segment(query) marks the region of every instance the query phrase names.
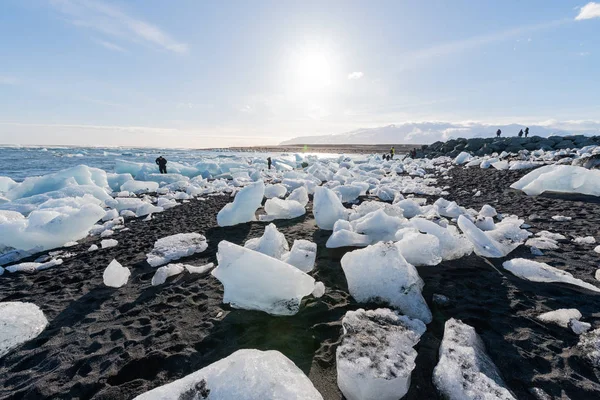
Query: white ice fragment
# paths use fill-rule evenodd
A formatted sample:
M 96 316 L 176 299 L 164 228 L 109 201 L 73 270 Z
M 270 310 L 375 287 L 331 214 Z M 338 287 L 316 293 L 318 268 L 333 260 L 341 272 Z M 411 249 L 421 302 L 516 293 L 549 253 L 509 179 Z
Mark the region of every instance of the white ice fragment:
M 389 216 L 383 209 L 379 209 L 351 222 L 354 232 L 368 236 L 372 244 L 381 241 L 393 241 L 398 230 L 409 225 L 407 220 L 399 217 Z
M 556 165 L 548 165 L 536 169 L 524 176 L 518 181 L 511 185 L 511 188 L 521 190 L 528 195 L 538 195 L 546 191 L 551 192 L 574 193 L 596 196 L 600 196 L 600 170 L 591 170 L 578 166 Z
M 304 206 L 295 200 L 288 200 L 290 199 L 283 200 L 279 198 L 272 198 L 267 200 L 264 206 L 265 212 L 268 214 L 265 216 L 261 215 L 261 220 L 287 219 L 291 219 L 299 217 L 305 214 L 306 211 Z
M 442 251 L 439 240 L 436 236 L 429 234 L 424 234 L 417 232 L 407 232 L 396 244 L 400 250 L 406 261 L 415 266 L 433 266 L 439 264 L 442 260 Z
M 101 248 L 103 249 L 117 246 L 118 245 L 118 241 L 114 239 L 106 239 L 101 241 Z
M 266 185 L 264 192 L 264 196 L 268 199 L 277 198 L 282 198 L 286 195 L 287 191 L 287 189 L 284 185 L 280 184 L 269 184 L 271 185 Z
M 151 282 L 152 286 L 156 286 L 165 283 L 167 278 L 173 276 L 180 274 L 185 270 L 183 264 L 172 263 L 165 266 L 159 267 L 156 271 L 153 277 Z
M 462 165 L 467 163 L 471 161 L 473 159 L 472 155 L 467 152 L 462 151 L 454 160 L 453 163 L 458 165 Z
M 587 289 L 596 292 L 600 292 L 600 288 L 576 278 L 575 278 L 568 272 L 558 269 L 547 264 L 521 258 L 517 258 L 504 262 L 502 266 L 520 278 L 536 282 L 561 282 L 566 283 Z
M 234 244 L 227 241 L 221 241 L 218 246 L 218 266 L 211 273 L 224 285 L 224 303 L 228 303 L 235 308 L 263 311 L 275 315 L 293 315 L 298 312 L 300 304 L 302 298 L 312 293 L 315 287 L 315 280 L 311 277 L 293 266 L 266 255 Z
M 323 296 L 325 292 L 326 289 L 324 284 L 322 283 L 324 282 L 316 282 L 315 285 L 315 287 L 312 293 L 312 294 L 315 298 L 319 298 Z
M 403 216 L 406 218 L 412 218 L 418 215 L 422 214 L 421 206 L 416 202 L 412 199 L 404 199 L 394 204 L 399 207 L 403 210 Z
M 478 216 L 475 221 L 475 226 L 478 228 L 483 231 L 490 231 L 495 229 L 495 224 L 492 217 L 488 217 Z
M 594 276 L 596 280 L 600 281 L 600 269 L 597 269 Z
M 334 192 L 327 188 L 323 187 L 317 187 L 315 190 L 313 205 L 313 212 L 317 226 L 321 229 L 328 230 L 332 230 L 336 221 L 341 220 L 348 220 L 348 211 L 345 209 L 340 200 Z
M 234 400 L 324 400 L 303 372 L 291 361 L 278 351 L 261 351 L 253 349 L 244 349 L 237 351 L 229 356 L 175 381 L 159 387 L 138 396 L 133 400 L 176 400 L 181 399 Z
M 52 259 L 46 262 L 26 262 L 9 266 L 4 269 L 12 273 L 18 272 L 33 273 L 42 270 L 48 269 L 58 265 L 62 265 L 63 261 L 62 259 Z
M 579 321 L 578 319 L 572 319 L 568 322 L 568 326 L 576 335 L 581 335 L 587 332 L 591 329 L 591 324 L 586 322 Z
M 289 251 L 289 245 L 283 233 L 279 232 L 274 224 L 270 224 L 265 227 L 263 235 L 259 238 L 252 238 L 245 242 L 244 247 L 267 255 L 274 258 L 281 260 L 284 254 Z
M 126 191 L 138 194 L 148 193 L 157 191 L 159 187 L 158 183 L 150 181 L 142 181 L 130 180 L 121 185 L 120 190 L 122 191 Z
M 299 202 L 304 208 L 308 203 L 309 201 L 308 192 L 304 185 L 293 190 L 287 198 L 287 200 L 293 200 Z
M 205 251 L 208 246 L 205 236 L 194 232 L 192 233 L 181 233 L 161 238 L 156 241 L 151 252 L 147 254 L 147 261 L 151 266 L 156 267 L 181 258 Z
M 362 191 L 361 187 L 354 185 L 340 185 L 332 189 L 334 193 L 336 193 L 342 202 L 343 203 L 353 202 L 361 195 Z
M 600 367 L 600 328 L 581 334 L 577 346 L 581 352 L 596 368 Z
M 143 202 L 136 210 L 136 216 L 139 217 L 148 215 L 148 218 L 152 218 L 149 216 L 153 213 L 159 213 L 164 211 L 165 210 L 161 207 L 155 206 L 152 204 Z M 149 219 L 144 219 L 147 220 Z
M 426 328 L 422 321 L 398 314 L 388 309 L 368 310 L 360 309 L 356 311 L 348 311 L 342 321 L 343 333 L 342 340 L 336 351 L 337 382 L 341 391 L 347 400 L 397 400 L 403 397 L 408 391 L 417 353 L 413 348 L 419 341 Z
M 98 246 L 94 244 L 92 244 L 88 249 L 88 251 L 94 251 L 98 250 Z
M 595 238 L 592 236 L 588 236 L 584 237 L 577 237 L 573 239 L 573 242 L 577 244 L 582 245 L 595 244 L 596 242 Z
M 550 323 L 554 323 L 562 327 L 567 328 L 570 320 L 573 319 L 578 320 L 582 318 L 582 314 L 576 309 L 559 309 L 553 311 L 547 312 L 537 316 L 537 319 L 543 322 Z
M 347 280 L 350 294 L 359 302 L 365 302 L 374 301 L 383 302 L 411 317 L 420 319 L 426 323 L 431 322 L 432 315 L 421 293 L 424 284 L 415 267 L 407 262 L 402 255 L 398 247 L 392 242 L 381 242 L 363 249 L 346 253 L 340 261 Z
M 290 252 L 282 255 L 282 261 L 294 266 L 304 272 L 310 272 L 314 268 L 317 252 L 317 244 L 303 239 L 296 239 L 293 244 Z
M 491 206 L 487 204 L 485 204 L 479 213 L 480 216 L 487 217 L 494 217 L 497 215 L 497 211 Z
M 114 233 L 114 231 L 110 229 L 105 229 L 100 235 L 101 238 L 109 237 L 113 235 Z
M 0 302 L 0 341 L 0 359 L 12 349 L 38 336 L 45 328 L 49 324 L 42 310 L 36 305 L 32 303 L 22 302 Z
M 484 343 L 472 327 L 459 320 L 452 318 L 445 323 L 444 336 L 439 351 L 439 360 L 433 372 L 433 383 L 444 399 L 452 400 L 474 400 L 478 399 L 493 400 L 516 400 L 503 381 L 497 368 L 486 352 Z
M 367 246 L 371 243 L 371 239 L 368 236 L 354 232 L 350 230 L 344 229 L 335 230 L 326 243 L 327 248 L 354 247 L 363 247 Z
M 554 221 L 561 222 L 569 221 L 573 218 L 571 217 L 570 217 L 559 215 L 554 215 L 556 216 L 552 216 L 552 218 Z
M 184 265 L 185 269 L 190 273 L 195 274 L 202 274 L 207 272 L 214 268 L 214 263 L 210 263 L 200 266 Z
M 106 286 L 117 288 L 124 286 L 128 281 L 129 277 L 131 273 L 127 267 L 124 267 L 118 262 L 114 258 L 104 271 L 103 276 L 103 281 Z
M 217 221 L 219 226 L 231 226 L 256 220 L 255 213 L 257 209 L 261 206 L 264 194 L 265 188 L 263 181 L 260 180 L 249 185 L 240 190 L 236 195 L 233 202 L 226 205 L 219 212 L 217 216 Z
M 114 209 L 111 209 L 107 211 L 105 215 L 102 219 L 102 221 L 109 221 L 119 216 L 118 210 Z
M 520 229 L 523 220 L 509 218 L 504 218 L 501 222 L 497 224 L 495 229 L 485 232 L 479 229 L 468 219 L 461 215 L 457 220 L 458 225 L 463 232 L 473 244 L 475 253 L 484 257 L 497 258 L 506 256 L 527 239 L 531 234 L 525 230 Z

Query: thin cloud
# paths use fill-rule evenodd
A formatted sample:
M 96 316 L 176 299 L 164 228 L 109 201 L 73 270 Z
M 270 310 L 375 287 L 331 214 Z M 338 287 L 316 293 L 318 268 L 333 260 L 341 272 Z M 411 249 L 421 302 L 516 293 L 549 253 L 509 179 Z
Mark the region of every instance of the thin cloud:
M 94 40 L 96 43 L 105 48 L 109 50 L 118 52 L 122 53 L 126 53 L 127 51 L 122 47 L 110 42 L 102 40 Z
M 106 35 L 128 39 L 133 42 L 141 42 L 173 52 L 183 54 L 189 51 L 187 44 L 178 42 L 158 27 L 129 15 L 120 9 L 99 0 L 50 0 L 50 4 L 67 17 L 73 25 L 94 30 Z
M 580 8 L 580 13 L 576 16 L 575 20 L 584 20 L 596 18 L 600 18 L 600 3 L 591 2 Z
M 362 78 L 364 75 L 364 73 L 359 71 L 354 71 L 356 72 L 349 73 L 347 77 L 350 80 L 356 80 Z
M 17 78 L 9 76 L 0 76 L 0 85 L 16 85 L 20 82 L 19 81 Z

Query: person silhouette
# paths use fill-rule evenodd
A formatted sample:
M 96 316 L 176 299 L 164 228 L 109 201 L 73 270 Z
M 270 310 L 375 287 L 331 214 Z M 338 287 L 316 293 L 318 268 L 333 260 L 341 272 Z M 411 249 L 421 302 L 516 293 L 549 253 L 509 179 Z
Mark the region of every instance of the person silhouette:
M 272 165 L 272 161 L 271 157 L 267 157 L 268 169 L 271 170 Z
M 161 154 L 155 161 L 158 166 L 159 166 L 159 170 L 161 174 L 166 174 L 167 172 L 166 163 L 167 165 L 167 161 Z
M 501 135 L 501 131 L 499 128 L 496 133 L 496 137 L 499 138 Z
M 518 137 L 522 137 L 523 135 L 523 130 L 521 129 L 518 134 Z
M 529 129 L 530 128 L 526 127 L 524 133 L 525 138 L 527 138 L 529 133 Z

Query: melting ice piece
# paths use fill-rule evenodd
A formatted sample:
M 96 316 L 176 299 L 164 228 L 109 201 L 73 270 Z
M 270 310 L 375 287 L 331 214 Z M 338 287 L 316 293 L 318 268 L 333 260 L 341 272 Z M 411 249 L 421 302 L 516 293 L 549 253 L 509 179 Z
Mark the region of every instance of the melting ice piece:
M 264 195 L 267 199 L 278 198 L 283 198 L 287 192 L 287 189 L 284 185 L 280 184 L 273 184 L 271 185 L 267 185 L 265 188 Z
M 462 165 L 467 163 L 473 159 L 472 155 L 467 152 L 462 152 L 454 159 L 453 163 L 458 165 Z
M 196 267 L 198 266 L 186 265 L 182 264 L 189 273 L 196 274 L 201 274 L 205 273 L 214 268 L 214 264 L 213 263 L 209 263 L 201 266 Z
M 367 246 L 371 243 L 371 239 L 367 236 L 362 234 L 357 233 L 347 229 L 340 229 L 335 231 L 334 231 L 326 243 L 327 248 L 354 247 L 363 247 Z
M 569 321 L 573 319 L 578 320 L 582 318 L 582 314 L 576 309 L 560 309 L 548 312 L 547 312 L 537 316 L 537 319 L 543 322 L 550 323 L 554 323 L 562 327 L 567 328 L 569 324 Z
M 164 266 L 158 268 L 153 277 L 151 283 L 154 286 L 160 285 L 166 282 L 166 278 L 180 274 L 184 271 L 185 268 L 183 264 L 173 263 L 168 265 Z
M 256 220 L 255 213 L 257 209 L 261 206 L 264 194 L 265 188 L 263 181 L 259 180 L 241 189 L 236 195 L 233 202 L 226 205 L 219 212 L 217 216 L 217 221 L 219 226 L 232 226 L 238 224 Z
M 306 213 L 305 207 L 297 201 L 288 199 L 284 200 L 277 198 L 272 198 L 267 200 L 264 206 L 265 212 L 268 214 L 265 216 L 261 214 L 260 218 L 263 222 L 265 220 L 284 219 L 291 219 L 299 217 Z
M 114 239 L 106 239 L 101 241 L 101 247 L 102 249 L 107 248 L 114 247 L 118 245 L 118 241 Z
M 36 305 L 32 303 L 20 302 L 0 302 L 0 333 L 0 358 L 7 354 L 11 349 L 36 337 L 43 331 L 48 324 L 48 322 L 42 310 Z
M 419 341 L 426 328 L 422 321 L 402 316 L 386 308 L 366 311 L 362 309 L 347 312 L 342 321 L 343 331 L 342 341 L 336 352 L 337 382 L 346 399 L 353 400 L 375 399 L 380 400 L 397 400 L 403 397 L 408 391 L 417 353 L 413 348 Z
M 596 170 L 589 170 L 585 168 L 577 166 L 555 165 L 547 165 L 534 170 L 523 177 L 518 181 L 511 185 L 511 188 L 521 190 L 528 195 L 538 195 L 546 191 L 568 193 L 576 193 L 595 196 L 600 196 L 600 171 Z
M 600 292 L 600 288 L 576 278 L 575 278 L 568 272 L 558 269 L 547 264 L 521 258 L 517 258 L 504 262 L 502 266 L 520 278 L 536 282 L 561 282 L 566 283 L 587 289 L 596 292 Z
M 148 193 L 157 191 L 159 187 L 158 183 L 150 181 L 143 181 L 129 180 L 120 186 L 120 191 L 126 191 L 138 194 Z
M 308 192 L 304 185 L 293 190 L 289 196 L 288 195 L 287 200 L 293 200 L 298 202 L 305 207 L 308 203 L 309 201 Z
M 370 213 L 361 218 L 351 222 L 353 229 L 356 233 L 367 235 L 372 243 L 383 241 L 393 241 L 398 230 L 408 225 L 408 221 L 403 218 L 390 216 L 382 209 Z
M 123 267 L 119 262 L 113 259 L 109 265 L 108 265 L 103 274 L 103 280 L 105 285 L 111 287 L 118 288 L 124 286 L 128 281 L 130 275 L 130 271 L 127 267 Z
M 219 266 L 211 272 L 224 286 L 224 303 L 230 303 L 232 307 L 253 310 L 259 310 L 275 315 L 295 315 L 298 311 L 302 298 L 312 293 L 315 288 L 315 280 L 297 268 L 261 253 L 242 247 L 226 241 L 219 242 L 217 258 Z
M 473 250 L 473 244 L 463 235 L 458 232 L 457 228 L 453 226 L 449 226 L 446 228 L 442 227 L 431 221 L 421 218 L 414 218 L 409 222 L 420 231 L 426 233 L 436 236 L 439 240 L 442 252 L 442 258 L 445 260 L 454 260 L 471 254 Z
M 347 280 L 350 294 L 359 302 L 377 301 L 386 303 L 413 318 L 417 318 L 426 323 L 431 322 L 432 315 L 421 293 L 424 284 L 415 267 L 407 262 L 402 255 L 398 247 L 392 242 L 381 242 L 362 249 L 346 253 L 340 261 Z
M 244 247 L 267 255 L 274 258 L 281 260 L 284 254 L 289 251 L 289 245 L 283 233 L 279 232 L 274 224 L 270 224 L 265 227 L 263 235 L 259 238 L 253 238 L 248 240 L 244 245 Z
M 147 261 L 151 266 L 156 267 L 181 258 L 205 251 L 208 246 L 205 236 L 195 232 L 193 233 L 182 233 L 169 236 L 159 239 L 155 242 L 153 250 L 147 255 Z
M 418 232 L 407 232 L 396 244 L 400 250 L 406 261 L 415 266 L 433 266 L 439 264 L 442 260 L 442 252 L 439 240 L 436 236 L 429 234 L 422 234 Z
M 523 221 L 515 218 L 506 218 L 501 222 L 496 225 L 495 229 L 484 232 L 478 228 L 469 220 L 463 216 L 458 217 L 458 225 L 473 244 L 475 249 L 475 253 L 484 257 L 497 258 L 506 256 L 526 240 L 532 234 L 527 231 L 520 228 Z
M 595 244 L 596 242 L 595 238 L 592 236 L 588 236 L 584 237 L 577 237 L 573 239 L 573 242 L 580 245 L 589 244 Z
M 443 397 L 449 400 L 485 399 L 490 400 L 512 400 L 516 399 L 506 386 L 493 362 L 486 353 L 484 344 L 473 328 L 459 320 L 452 318 L 445 323 L 444 336 L 439 351 L 439 361 L 433 372 L 433 380 L 434 384 Z
M 340 198 L 343 203 L 353 202 L 361 195 L 362 191 L 361 187 L 354 185 L 341 185 L 332 189 Z
M 253 349 L 239 350 L 227 357 L 171 383 L 158 387 L 135 398 L 137 400 L 219 399 L 252 400 L 260 399 L 279 400 L 323 400 L 323 398 L 303 372 L 290 360 L 278 351 L 261 351 Z
M 573 319 L 569 320 L 567 325 L 575 334 L 580 335 L 584 333 L 585 333 L 591 329 L 591 324 L 586 322 L 579 321 L 578 319 Z
M 287 263 L 294 266 L 304 272 L 310 272 L 314 267 L 317 251 L 317 244 L 307 240 L 299 239 L 294 241 L 293 245 L 290 252 L 283 255 L 281 259 Z
M 479 213 L 480 216 L 485 217 L 490 217 L 492 218 L 498 215 L 495 209 L 491 206 L 487 204 L 485 204 Z
M 339 220 L 348 220 L 348 211 L 345 209 L 340 200 L 334 192 L 327 188 L 323 187 L 316 187 L 313 204 L 313 212 L 317 226 L 321 229 L 328 230 L 332 230 L 335 223 Z
M 19 272 L 34 273 L 38 271 L 48 269 L 63 263 L 63 259 L 53 259 L 44 263 L 34 262 L 27 262 L 14 265 L 6 267 L 6 270 L 12 273 Z
M 596 367 L 600 367 L 600 328 L 581 334 L 577 347 L 586 358 Z

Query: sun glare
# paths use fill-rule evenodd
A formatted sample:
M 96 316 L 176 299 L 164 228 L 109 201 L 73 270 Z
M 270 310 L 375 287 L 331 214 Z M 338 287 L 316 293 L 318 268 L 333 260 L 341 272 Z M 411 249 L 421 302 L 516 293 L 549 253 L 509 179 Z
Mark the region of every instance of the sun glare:
M 292 58 L 291 79 L 291 85 L 294 92 L 299 93 L 307 93 L 309 94 L 322 93 L 328 90 L 334 84 L 334 71 L 335 69 L 331 53 L 321 48 L 306 48 L 299 51 L 295 52 Z

